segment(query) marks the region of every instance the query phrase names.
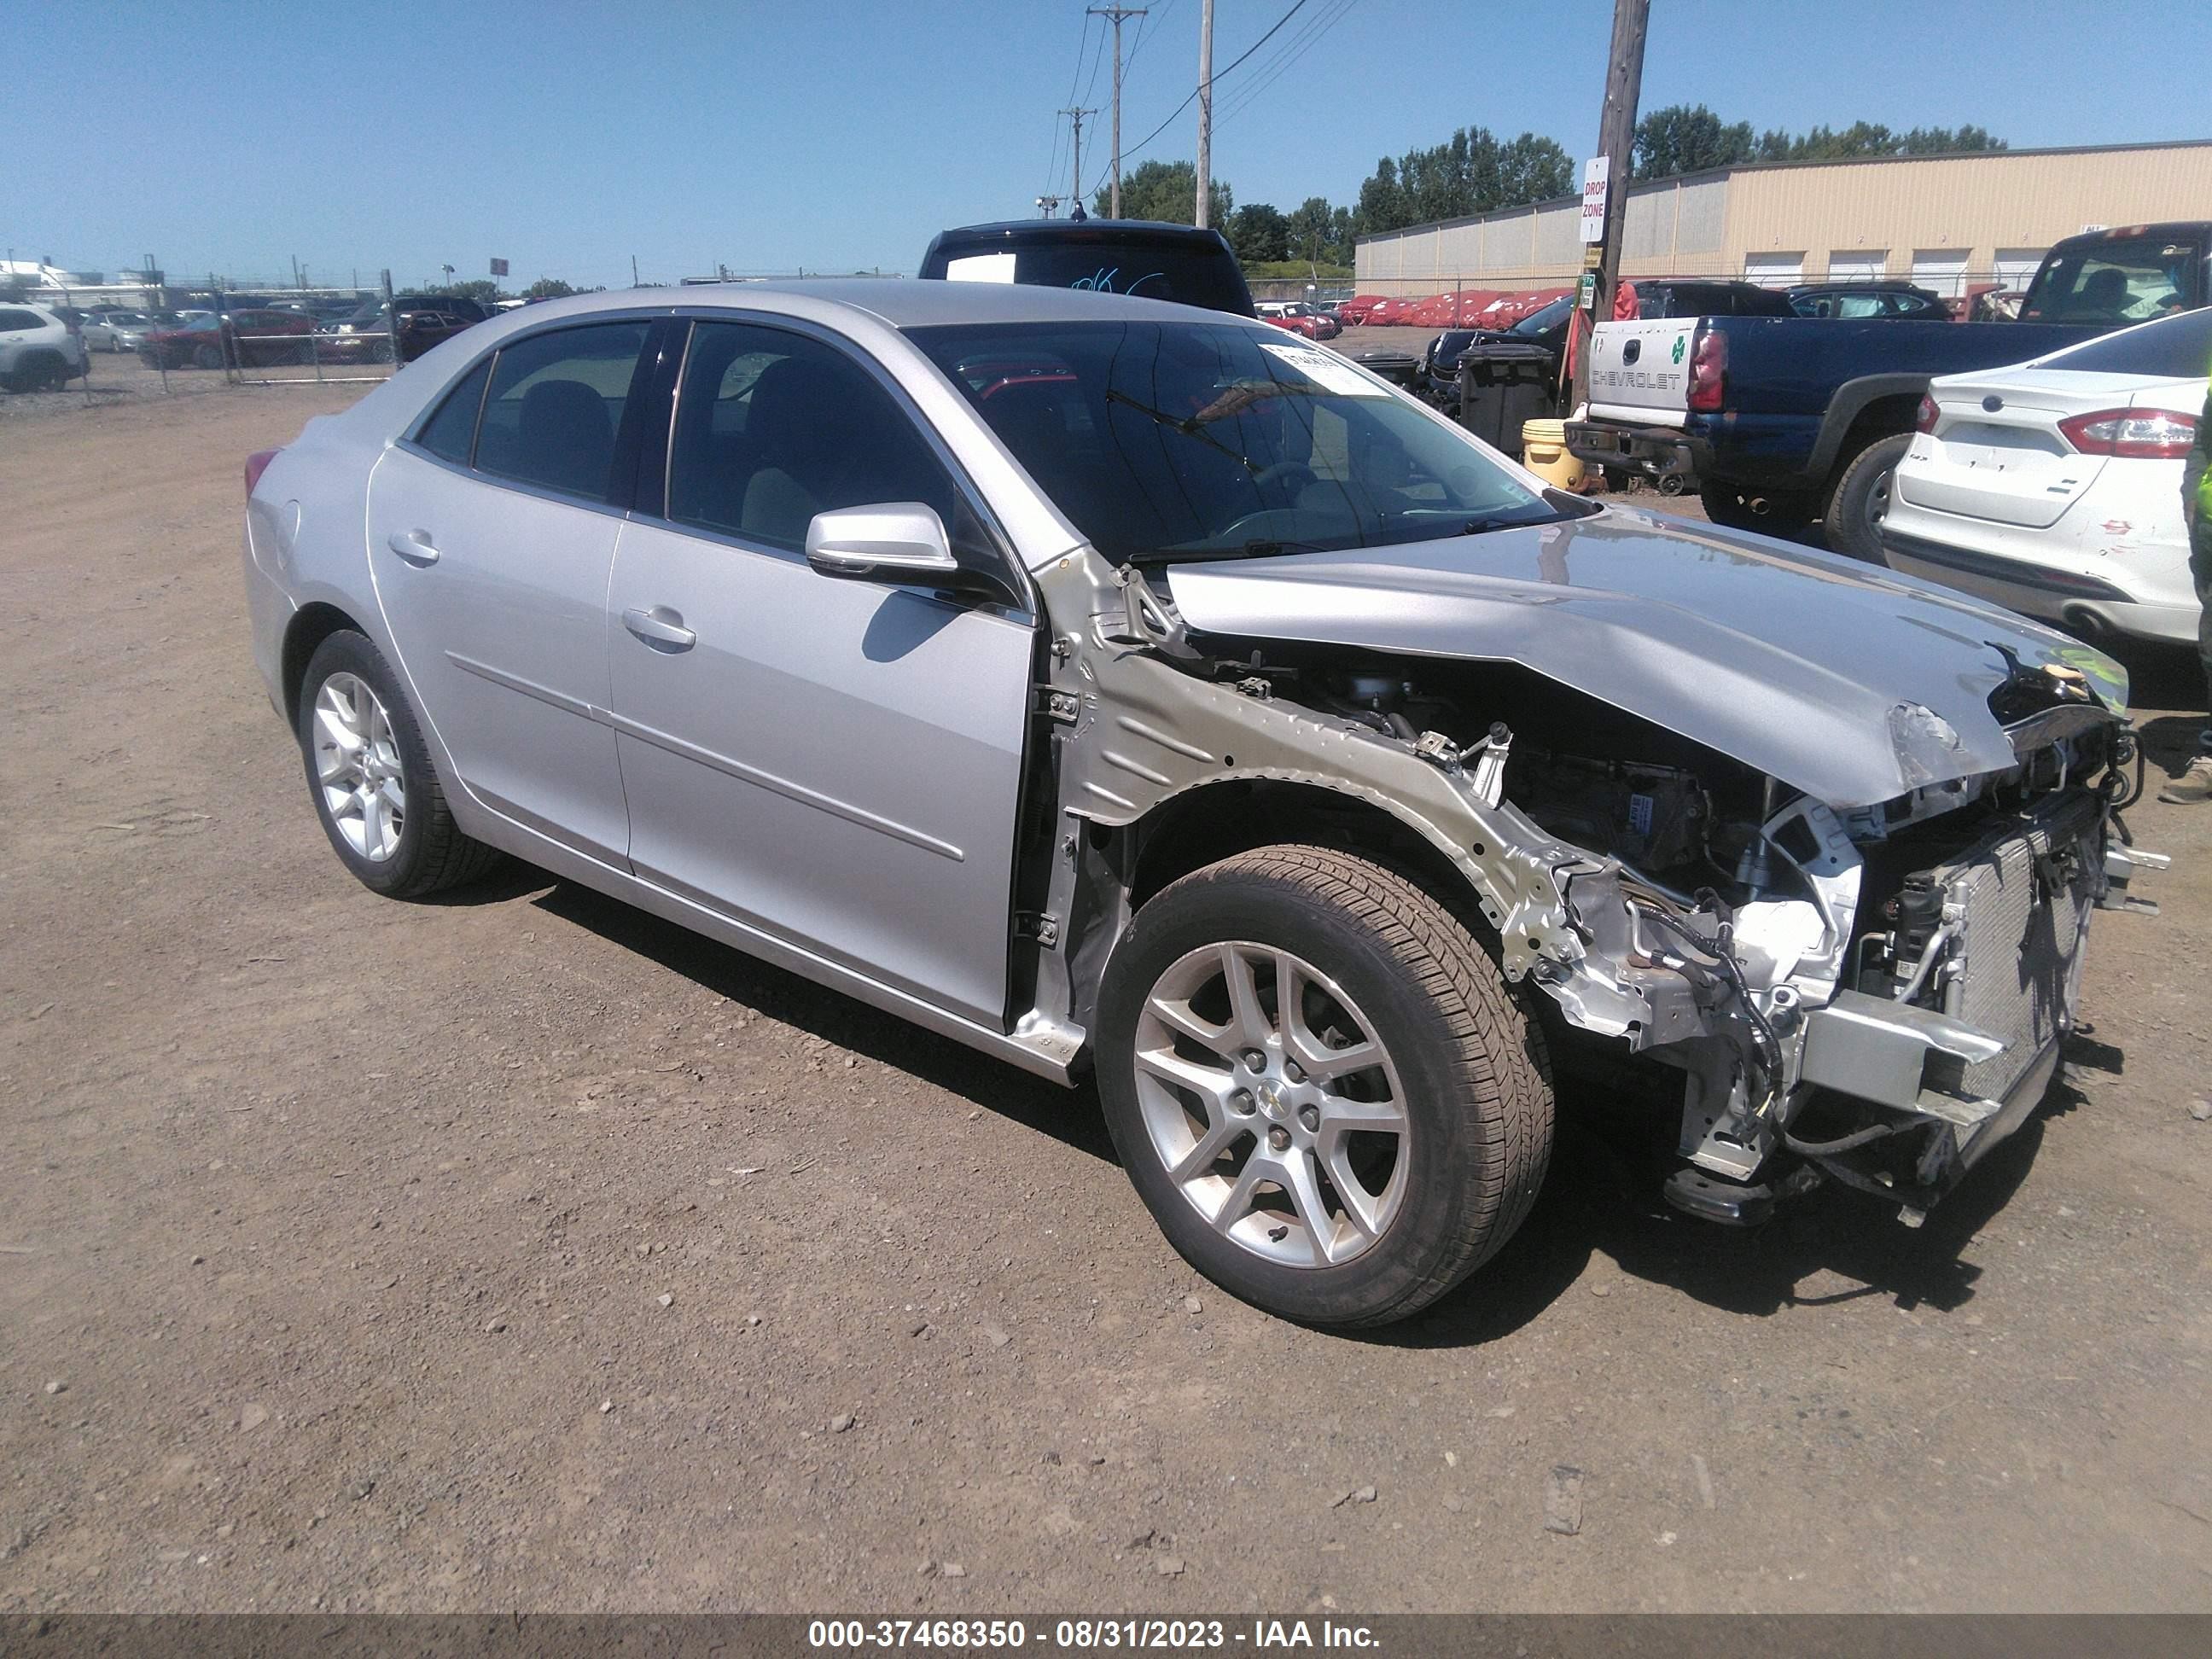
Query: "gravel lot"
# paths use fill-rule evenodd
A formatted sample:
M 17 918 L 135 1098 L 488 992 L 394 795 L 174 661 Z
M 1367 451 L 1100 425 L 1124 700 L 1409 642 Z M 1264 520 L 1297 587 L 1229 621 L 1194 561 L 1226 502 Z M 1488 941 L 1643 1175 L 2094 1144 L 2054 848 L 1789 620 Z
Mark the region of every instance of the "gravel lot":
M 2138 836 L 2177 855 L 2160 920 L 2103 917 L 2087 978 L 2088 1037 L 2039 1119 L 1918 1231 L 1845 1194 L 1749 1237 L 1669 1217 L 1599 1100 L 1571 1100 L 1548 1189 L 1522 1235 L 1477 1280 L 1411 1330 L 1354 1340 L 1279 1324 L 1199 1284 L 1162 1242 L 1113 1161 L 1094 1105 L 526 868 L 448 904 L 386 903 L 342 874 L 248 659 L 236 568 L 241 459 L 350 393 L 232 389 L 194 397 L 0 399 L 0 1611 L 82 1609 L 1730 1609 L 2212 1608 L 2211 1140 L 2202 980 L 2212 905 L 2212 812 L 2142 805 Z M 2142 664 L 2156 767 L 2178 766 L 2203 701 L 2185 659 Z M 1556 1467 L 1581 1470 L 1579 1535 L 1545 1530 Z

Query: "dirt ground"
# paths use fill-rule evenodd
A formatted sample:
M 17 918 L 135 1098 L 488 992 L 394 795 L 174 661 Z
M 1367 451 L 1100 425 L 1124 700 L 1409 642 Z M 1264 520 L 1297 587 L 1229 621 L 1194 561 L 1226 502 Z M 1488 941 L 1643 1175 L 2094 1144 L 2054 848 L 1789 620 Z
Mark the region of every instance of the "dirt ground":
M 237 570 L 242 459 L 350 393 L 212 388 L 187 398 L 14 399 L 0 425 L 0 1609 L 1184 1610 L 2212 1608 L 2211 1150 L 2203 986 L 2212 907 L 2212 810 L 2136 809 L 2139 840 L 2176 854 L 2160 918 L 2100 917 L 2086 990 L 2094 1030 L 2035 1121 L 1917 1231 L 1850 1194 L 1819 1194 L 1795 1219 L 1744 1236 L 1668 1215 L 1595 1099 L 1570 1100 L 1548 1188 L 1522 1236 L 1473 1283 L 1413 1328 L 1357 1340 L 1278 1323 L 1199 1283 L 1162 1241 L 1113 1161 L 1091 1095 L 1058 1090 L 527 868 L 446 904 L 385 902 L 345 877 L 317 828 L 295 750 L 250 665 Z M 2159 775 L 2180 762 L 2203 699 L 2186 659 L 2159 659 L 2141 679 Z M 1555 1467 L 1581 1470 L 1580 1534 L 1544 1528 Z

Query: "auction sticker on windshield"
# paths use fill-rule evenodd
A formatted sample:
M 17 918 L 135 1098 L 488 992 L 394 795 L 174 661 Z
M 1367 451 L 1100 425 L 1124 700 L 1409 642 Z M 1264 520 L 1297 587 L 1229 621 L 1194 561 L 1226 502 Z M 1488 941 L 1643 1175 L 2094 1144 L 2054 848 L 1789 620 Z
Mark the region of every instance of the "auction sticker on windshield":
M 1385 398 L 1391 397 L 1389 389 L 1369 380 L 1353 368 L 1322 349 L 1295 343 L 1261 342 L 1261 347 L 1328 392 L 1340 395 Z

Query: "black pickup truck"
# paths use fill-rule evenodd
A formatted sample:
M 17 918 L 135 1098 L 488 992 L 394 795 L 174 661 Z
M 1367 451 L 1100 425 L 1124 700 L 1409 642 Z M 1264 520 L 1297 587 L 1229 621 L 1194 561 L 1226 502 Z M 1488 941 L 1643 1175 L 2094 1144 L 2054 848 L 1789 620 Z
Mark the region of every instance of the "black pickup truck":
M 1696 480 L 1708 514 L 1717 523 L 1787 535 L 1823 519 L 1831 547 L 1878 563 L 1882 556 L 1875 528 L 1887 505 L 1889 477 L 1910 442 L 1922 398 L 1934 377 L 2030 360 L 2092 336 L 2212 301 L 2212 222 L 2134 226 L 2069 238 L 2051 248 L 2028 289 L 2018 322 L 1956 323 L 1730 316 L 1603 323 L 1593 331 L 1589 409 L 1568 425 L 1568 447 L 1587 463 Z

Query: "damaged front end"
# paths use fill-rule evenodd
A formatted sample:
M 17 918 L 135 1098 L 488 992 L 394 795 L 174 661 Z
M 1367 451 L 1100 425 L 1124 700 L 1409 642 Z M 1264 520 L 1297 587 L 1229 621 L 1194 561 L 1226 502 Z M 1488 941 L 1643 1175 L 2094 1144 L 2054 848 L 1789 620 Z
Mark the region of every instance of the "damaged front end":
M 1565 1026 L 1682 1073 L 1681 1167 L 1667 1188 L 1676 1206 L 1724 1223 L 1760 1220 L 1778 1198 L 1826 1176 L 1883 1195 L 1915 1218 L 2032 1112 L 2074 1024 L 2089 913 L 2125 905 L 2128 876 L 2165 861 L 2128 847 L 2118 823 L 2135 753 L 2119 690 L 2004 647 L 1987 703 L 2010 763 L 1992 766 L 1990 734 L 1960 736 L 1944 715 L 1917 702 L 1893 705 L 1878 787 L 1907 786 L 1874 800 L 1848 776 L 1834 805 L 1620 696 L 1595 696 L 1526 662 L 1437 655 L 1389 638 L 1346 644 L 1359 625 L 1240 627 L 1224 605 L 1195 626 L 1168 583 L 1079 550 L 1036 574 L 1055 629 L 1043 688 L 1050 849 L 1025 901 L 1036 985 L 1033 1038 L 1080 1040 L 1105 960 L 1128 921 L 1151 841 L 1179 807 L 1203 799 L 1216 815 L 1272 811 L 1288 792 L 1341 805 L 1345 825 L 1380 823 L 1449 865 L 1492 931 L 1505 976 L 1548 998 Z

